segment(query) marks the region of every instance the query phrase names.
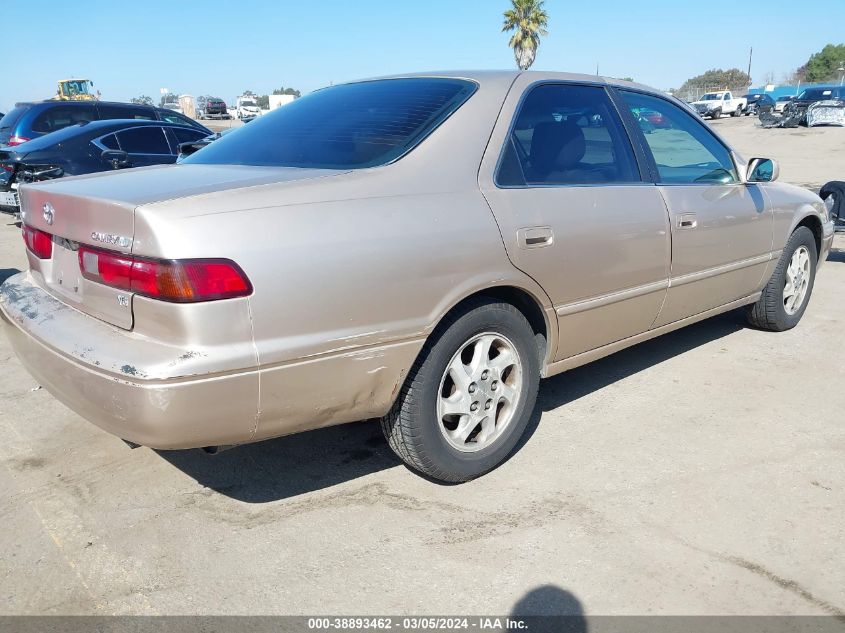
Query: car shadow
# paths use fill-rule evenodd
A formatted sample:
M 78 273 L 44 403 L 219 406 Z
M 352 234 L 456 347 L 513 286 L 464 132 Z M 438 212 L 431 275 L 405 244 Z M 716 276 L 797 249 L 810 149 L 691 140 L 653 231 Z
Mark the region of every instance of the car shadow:
M 22 271 L 16 268 L 0 268 L 0 284 L 4 283 L 8 278 Z
M 216 454 L 209 454 L 201 450 L 157 451 L 160 456 L 204 486 L 237 500 L 249 503 L 263 503 L 280 500 L 323 489 L 393 467 L 402 465 L 384 440 L 378 420 L 366 421 L 330 427 L 236 447 Z
M 631 347 L 601 359 L 552 377 L 541 382 L 537 406 L 526 430 L 517 447 L 517 451 L 530 440 L 538 426 L 543 412 L 556 409 L 628 377 L 706 344 L 727 336 L 748 327 L 742 309 L 727 312 Z
M 157 451 L 160 456 L 202 485 L 237 500 L 249 503 L 266 503 L 320 490 L 402 464 L 387 445 L 377 421 L 367 421 L 331 427 L 238 447 L 212 455 L 199 450 Z M 542 412 L 552 410 L 676 356 L 746 328 L 742 314 L 737 310 L 704 321 L 622 351 L 608 357 L 541 382 L 537 406 L 527 429 L 516 450 L 528 442 L 540 423 Z

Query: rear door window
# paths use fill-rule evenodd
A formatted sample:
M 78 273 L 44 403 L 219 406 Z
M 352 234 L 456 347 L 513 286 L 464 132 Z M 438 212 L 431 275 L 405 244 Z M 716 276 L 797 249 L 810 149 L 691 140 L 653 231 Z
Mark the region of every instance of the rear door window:
M 122 150 L 130 154 L 148 154 L 165 155 L 172 154 L 163 129 L 158 126 L 145 126 L 125 130 L 116 133 Z
M 99 119 L 95 106 L 59 106 L 49 108 L 37 115 L 32 125 L 32 130 L 39 133 L 48 133 L 56 131 L 72 125 L 94 121 Z
M 633 149 L 616 111 L 604 88 L 571 84 L 545 84 L 533 88 L 525 98 L 516 117 L 496 179 L 498 186 L 525 186 L 627 183 L 641 181 Z

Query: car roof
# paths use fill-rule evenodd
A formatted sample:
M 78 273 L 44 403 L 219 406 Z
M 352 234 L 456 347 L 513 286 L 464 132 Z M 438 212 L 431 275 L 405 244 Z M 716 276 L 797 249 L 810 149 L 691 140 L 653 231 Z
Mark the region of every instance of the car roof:
M 536 81 L 555 81 L 588 83 L 626 87 L 632 87 L 661 96 L 665 96 L 665 92 L 643 84 L 605 76 L 564 72 L 541 71 L 501 70 L 453 70 L 449 71 L 430 71 L 372 77 L 351 81 L 346 83 L 357 83 L 385 79 L 414 78 L 441 78 L 464 79 L 474 81 L 480 84 L 491 83 L 504 83 L 511 84 L 521 75 L 527 76 Z
M 14 107 L 21 106 L 50 105 L 61 106 L 80 107 L 94 105 L 112 105 L 129 106 L 135 108 L 154 108 L 157 106 L 151 106 L 144 103 L 127 103 L 123 101 L 62 101 L 58 99 L 45 99 L 42 101 L 19 101 Z

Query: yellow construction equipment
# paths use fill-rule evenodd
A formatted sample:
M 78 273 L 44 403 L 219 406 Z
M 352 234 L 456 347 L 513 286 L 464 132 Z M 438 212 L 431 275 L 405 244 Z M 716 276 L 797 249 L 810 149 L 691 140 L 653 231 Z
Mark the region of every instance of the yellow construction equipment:
M 87 101 L 98 100 L 100 93 L 93 93 L 93 82 L 88 79 L 66 79 L 57 81 L 58 85 L 57 94 L 51 99 L 56 100 L 64 100 Z

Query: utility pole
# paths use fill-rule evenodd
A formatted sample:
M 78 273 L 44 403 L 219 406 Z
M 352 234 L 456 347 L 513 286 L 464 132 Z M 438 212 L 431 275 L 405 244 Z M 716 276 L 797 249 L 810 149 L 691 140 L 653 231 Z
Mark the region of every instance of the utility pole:
M 747 72 L 749 79 L 749 85 L 751 85 L 751 70 L 753 51 L 753 47 L 754 46 L 750 47 L 748 63 L 748 68 Z

